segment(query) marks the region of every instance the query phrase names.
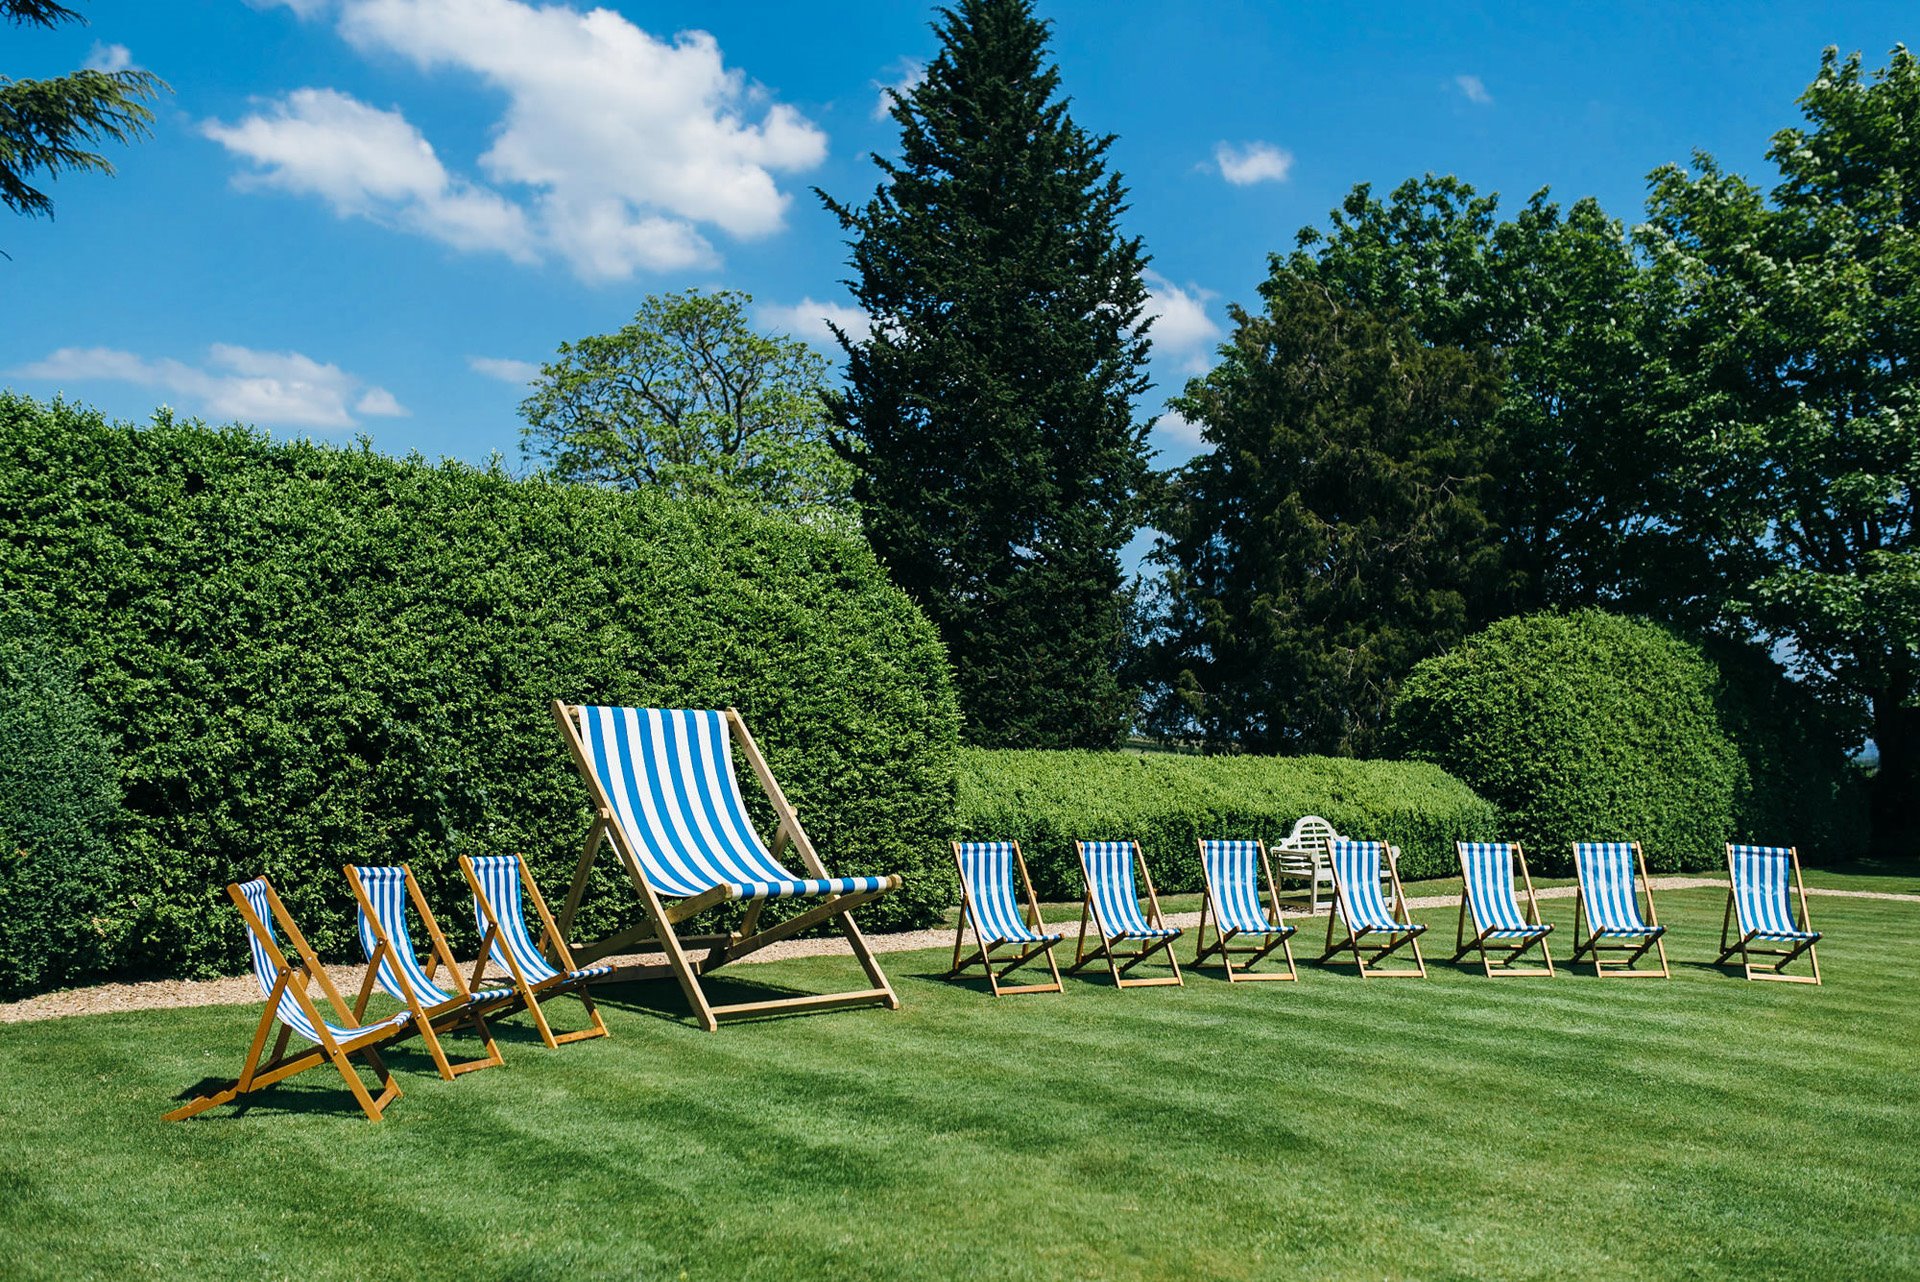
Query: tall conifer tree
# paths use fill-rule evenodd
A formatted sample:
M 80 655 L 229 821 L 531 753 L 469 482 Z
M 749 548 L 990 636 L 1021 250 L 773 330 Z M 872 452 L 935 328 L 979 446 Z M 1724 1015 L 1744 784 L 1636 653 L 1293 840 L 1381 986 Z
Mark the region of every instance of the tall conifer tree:
M 902 143 L 898 161 L 875 157 L 883 179 L 863 208 L 822 198 L 851 235 L 852 291 L 874 324 L 860 341 L 841 335 L 849 361 L 846 391 L 832 404 L 844 448 L 863 470 L 855 489 L 873 543 L 898 582 L 929 612 L 950 647 L 970 739 L 986 746 L 1111 746 L 1125 725 L 1130 700 L 1117 675 L 1126 622 L 1119 552 L 1138 526 L 1147 468 L 1146 425 L 1134 420 L 1133 399 L 1145 390 L 1144 256 L 1140 242 L 1119 232 L 1126 190 L 1105 159 L 1113 137 L 1089 135 L 1071 121 L 1046 50 L 1048 28 L 1026 0 L 964 0 L 933 25 L 941 47 L 921 83 L 893 103 Z

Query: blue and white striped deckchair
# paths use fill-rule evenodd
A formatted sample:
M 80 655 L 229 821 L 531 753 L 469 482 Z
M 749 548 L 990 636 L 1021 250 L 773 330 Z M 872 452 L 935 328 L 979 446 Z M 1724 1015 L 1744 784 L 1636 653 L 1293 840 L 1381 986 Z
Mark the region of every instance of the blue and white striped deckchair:
M 577 967 L 567 944 L 523 860 L 518 855 L 473 857 L 462 856 L 458 863 L 473 893 L 476 923 L 480 936 L 480 956 L 470 980 L 471 989 L 480 990 L 489 964 L 498 967 L 510 977 L 513 991 L 531 1014 L 545 1044 L 552 1050 L 563 1044 L 609 1034 L 586 985 L 611 973 L 611 966 Z M 592 1023 L 587 1028 L 557 1035 L 551 1029 L 540 1004 L 546 997 L 569 991 L 580 999 Z M 541 941 L 551 945 L 558 967 L 551 963 L 527 929 L 522 904 L 522 886 L 542 925 Z
M 1052 950 L 1062 937 L 1045 931 L 1040 908 L 1018 842 L 952 842 L 952 846 L 961 885 L 961 912 L 956 934 L 952 975 L 957 976 L 978 963 L 984 969 L 993 995 L 1064 991 Z M 1052 982 L 1003 986 L 1000 981 L 1034 956 L 1043 954 L 1052 974 Z M 1031 916 L 1023 918 L 1013 877 L 1016 868 Z M 976 949 L 962 960 L 964 934 L 970 926 L 975 934 Z M 1011 955 L 993 956 L 994 949 L 1011 948 Z
M 1650 888 L 1644 885 L 1646 874 L 1644 855 L 1638 842 L 1578 842 L 1573 845 L 1578 886 L 1574 949 L 1569 965 L 1577 964 L 1585 953 L 1594 966 L 1596 976 L 1655 977 L 1667 978 L 1670 974 L 1662 938 L 1667 928 L 1658 924 Z M 1657 950 L 1660 970 L 1635 970 L 1634 965 L 1650 950 Z M 1643 916 L 1639 899 L 1644 893 L 1646 911 Z
M 1822 933 L 1812 930 L 1796 849 L 1728 843 L 1727 850 L 1730 878 L 1729 899 L 1723 919 L 1722 948 L 1716 964 L 1726 964 L 1737 952 L 1747 979 L 1821 984 L 1816 945 Z M 1804 952 L 1811 964 L 1811 975 L 1790 975 L 1783 973 L 1785 966 Z M 1776 959 L 1771 966 L 1755 967 L 1753 957 Z M 1797 895 L 1799 915 L 1795 915 L 1792 896 Z M 1738 936 L 1732 932 L 1737 922 Z
M 1487 976 L 1554 976 L 1553 962 L 1546 940 L 1554 927 L 1542 922 L 1522 847 L 1517 843 L 1455 842 L 1463 879 L 1463 893 L 1457 928 L 1457 950 L 1452 960 L 1458 962 L 1477 949 Z M 1539 967 L 1516 967 L 1517 959 L 1538 945 L 1545 965 Z M 1517 864 L 1529 900 L 1525 912 L 1518 903 L 1514 872 Z M 1465 926 L 1471 915 L 1474 934 L 1469 938 Z
M 1290 940 L 1298 928 L 1280 922 L 1274 874 L 1263 840 L 1213 840 L 1201 839 L 1199 844 L 1203 877 L 1203 895 L 1193 965 L 1198 968 L 1208 956 L 1218 954 L 1229 980 L 1298 980 Z M 1251 969 L 1277 947 L 1283 949 L 1287 971 L 1255 972 Z M 1269 901 L 1275 905 L 1271 918 L 1261 900 L 1263 883 Z M 1210 921 L 1216 937 L 1212 945 L 1205 942 Z M 1244 957 L 1243 968 L 1236 972 L 1234 956 Z M 1244 936 L 1254 941 L 1240 947 L 1233 942 Z
M 1404 920 L 1405 896 L 1397 872 L 1397 849 L 1383 842 L 1342 840 L 1329 842 L 1329 860 L 1334 882 L 1334 904 L 1328 915 L 1327 941 L 1321 962 L 1331 961 L 1341 951 L 1350 951 L 1361 977 L 1425 977 L 1426 970 L 1417 939 L 1428 927 Z M 1388 970 L 1377 965 L 1399 948 L 1410 945 L 1417 969 Z M 1399 915 L 1390 909 L 1380 889 L 1384 878 L 1391 886 Z M 1346 938 L 1336 943 L 1334 936 L 1336 920 L 1346 926 Z
M 1172 944 L 1183 932 L 1165 925 L 1153 885 L 1137 841 L 1075 841 L 1087 887 L 1075 960 L 1068 970 L 1074 972 L 1096 960 L 1105 959 L 1117 987 L 1172 985 L 1184 985 Z M 1163 949 L 1172 972 L 1171 976 L 1128 979 L 1125 973 Z M 1149 905 L 1148 916 L 1142 916 L 1134 872 L 1137 865 Z M 1090 919 L 1101 940 L 1095 950 L 1087 950 L 1087 932 Z M 1115 946 L 1124 942 L 1138 945 L 1133 952 L 1116 952 Z
M 612 844 L 643 902 L 643 921 L 633 929 L 580 947 L 578 955 L 588 962 L 636 947 L 662 952 L 664 963 L 620 967 L 621 978 L 675 977 L 704 1028 L 715 1029 L 720 1019 L 820 1008 L 876 1004 L 898 1009 L 898 1000 L 850 914 L 851 910 L 899 887 L 898 875 L 830 876 L 737 712 L 577 706 L 554 700 L 553 713 L 595 801 L 595 816 L 559 925 L 568 934 L 601 844 Z M 829 919 L 841 930 L 871 983 L 867 989 L 716 1006 L 708 1001 L 698 977 Z M 778 822 L 771 849 L 763 842 L 748 814 L 731 756 L 736 745 L 755 775 Z M 733 902 L 747 905 L 738 926 L 723 933 L 683 937 L 676 927 L 706 910 Z M 759 924 L 768 900 L 820 897 L 824 902 L 769 926 Z M 791 847 L 809 874 L 798 877 L 778 860 Z M 689 944 L 707 949 L 698 957 L 689 956 Z
M 378 1054 L 378 1047 L 411 1034 L 416 1028 L 411 1010 L 368 1024 L 358 1023 L 265 877 L 226 888 L 247 926 L 253 969 L 266 1001 L 239 1078 L 198 1096 L 163 1116 L 168 1121 L 183 1120 L 331 1061 L 367 1117 L 378 1122 L 385 1107 L 402 1092 Z M 366 1090 L 350 1061 L 352 1054 L 364 1057 L 377 1075 L 383 1090 L 376 1098 Z M 326 1019 L 308 989 L 317 982 L 341 1022 Z M 291 966 L 275 939 L 274 922 L 278 923 L 301 960 Z M 270 1057 L 262 1064 L 267 1038 L 277 1021 L 281 1028 Z M 287 1050 L 290 1038 L 296 1035 L 312 1046 L 289 1056 Z
M 442 1078 L 449 1081 L 461 1073 L 504 1063 L 483 1016 L 515 1000 L 512 988 L 496 987 L 476 992 L 469 988 L 408 866 L 347 866 L 343 868 L 358 905 L 357 934 L 369 964 L 352 1010 L 360 1017 L 376 987 L 408 1007 Z M 449 1062 L 438 1035 L 471 1023 L 486 1047 L 486 1056 L 457 1064 Z M 427 931 L 432 948 L 424 968 L 416 955 L 406 916 L 410 901 Z M 452 991 L 443 988 L 433 976 L 442 966 Z

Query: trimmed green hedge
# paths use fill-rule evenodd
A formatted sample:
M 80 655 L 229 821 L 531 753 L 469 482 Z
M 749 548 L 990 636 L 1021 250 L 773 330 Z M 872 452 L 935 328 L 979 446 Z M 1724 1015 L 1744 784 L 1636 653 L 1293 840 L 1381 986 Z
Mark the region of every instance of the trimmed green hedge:
M 1654 623 L 1586 610 L 1568 614 L 1539 614 L 1502 620 L 1448 652 L 1417 664 L 1403 684 L 1392 711 L 1391 738 L 1408 757 L 1440 763 L 1504 810 L 1504 836 L 1523 842 L 1535 869 L 1558 873 L 1569 869 L 1573 841 L 1638 839 L 1651 871 L 1703 870 L 1722 866 L 1738 800 L 1747 786 L 1746 767 L 1722 727 L 1715 701 L 1719 675 L 1697 650 Z
M 0 999 L 107 972 L 123 948 L 130 924 L 125 918 L 126 892 L 138 868 L 123 836 L 113 744 L 99 729 L 95 710 L 79 690 L 74 663 L 35 623 L 15 614 L 0 614 Z
M 1349 837 L 1390 841 L 1401 848 L 1403 877 L 1410 880 L 1457 873 L 1452 842 L 1487 839 L 1496 833 L 1496 809 L 1441 769 L 1425 764 L 1318 757 L 1191 756 L 1084 751 L 1010 751 L 967 748 L 960 751 L 958 835 L 965 839 L 1018 839 L 1040 895 L 1050 899 L 1076 899 L 1083 889 L 1073 843 L 1077 839 L 1136 839 L 1140 842 L 1159 891 L 1197 891 L 1202 881 L 1196 843 L 1201 837 L 1281 839 L 1300 816 L 1319 813 Z
M 935 632 L 856 539 L 738 508 L 517 479 L 498 471 L 301 443 L 157 418 L 151 429 L 109 424 L 92 411 L 0 394 L 0 596 L 32 609 L 79 658 L 79 678 L 119 744 L 119 776 L 133 834 L 152 859 L 131 906 L 142 918 L 129 964 L 149 973 L 198 974 L 242 965 L 242 933 L 223 891 L 228 881 L 268 872 L 319 949 L 351 954 L 344 862 L 410 860 L 446 925 L 471 932 L 454 853 L 524 851 L 551 898 L 563 896 L 587 823 L 586 798 L 548 713 L 549 699 L 740 709 L 827 862 L 838 873 L 902 871 L 909 885 L 862 914 L 873 928 L 925 923 L 948 901 L 942 841 L 950 825 L 958 719 L 946 657 Z M 609 857 L 587 902 L 580 930 L 592 935 L 632 920 L 634 896 Z

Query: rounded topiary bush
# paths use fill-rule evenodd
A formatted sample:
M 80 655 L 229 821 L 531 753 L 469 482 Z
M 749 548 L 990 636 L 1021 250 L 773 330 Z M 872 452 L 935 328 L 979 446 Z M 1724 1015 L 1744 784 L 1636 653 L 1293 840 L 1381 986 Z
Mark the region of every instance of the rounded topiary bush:
M 1590 610 L 1567 615 L 1543 614 L 1507 619 L 1414 667 L 1391 709 L 1390 736 L 1404 755 L 1442 765 L 1503 811 L 1506 838 L 1521 841 L 1541 870 L 1565 870 L 1576 840 L 1640 840 L 1651 869 L 1668 871 L 1718 867 L 1746 781 L 1744 765 L 1715 714 L 1716 672 L 1698 651 L 1656 625 Z
M 126 887 L 119 836 L 119 793 L 111 740 L 99 729 L 94 708 L 80 692 L 72 660 L 34 625 L 18 617 L 0 617 L 0 998 L 10 998 L 110 971 L 126 926 L 122 909 Z
M 733 505 L 510 477 L 504 470 L 408 459 L 160 419 L 150 428 L 112 423 L 74 406 L 0 394 L 0 599 L 24 603 L 73 651 L 103 728 L 116 737 L 127 824 L 151 867 L 142 882 L 139 945 L 128 963 L 148 973 L 202 973 L 244 965 L 244 937 L 226 883 L 268 873 L 308 937 L 326 956 L 357 956 L 342 864 L 410 862 L 456 947 L 471 947 L 473 915 L 454 855 L 523 852 L 556 906 L 564 900 L 590 819 L 587 797 L 549 712 L 549 701 L 739 709 L 823 857 L 837 874 L 903 873 L 907 886 L 861 911 L 871 929 L 924 924 L 951 900 L 947 854 L 959 717 L 940 637 L 858 538 Z M 593 939 L 634 922 L 638 901 L 613 857 L 603 855 L 576 928 Z

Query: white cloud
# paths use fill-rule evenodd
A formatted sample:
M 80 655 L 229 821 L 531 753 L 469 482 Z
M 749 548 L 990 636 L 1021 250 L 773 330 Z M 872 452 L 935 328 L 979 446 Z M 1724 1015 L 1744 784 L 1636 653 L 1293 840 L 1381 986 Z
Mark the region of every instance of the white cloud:
M 104 72 L 111 74 L 131 69 L 133 65 L 130 51 L 125 45 L 104 43 L 96 41 L 92 46 L 84 65 L 86 69 Z
M 901 73 L 898 79 L 891 82 L 873 82 L 878 94 L 876 104 L 872 112 L 872 119 L 876 121 L 886 120 L 892 111 L 895 95 L 906 97 L 926 79 L 926 65 L 916 60 L 904 58 L 899 63 Z
M 838 345 L 828 324 L 838 325 L 855 342 L 862 341 L 871 333 L 871 319 L 858 308 L 844 304 L 816 301 L 809 296 L 792 305 L 763 305 L 758 310 L 761 322 L 769 327 L 795 336 L 820 347 L 837 350 Z
M 202 125 L 202 133 L 258 166 L 235 180 L 242 187 L 269 187 L 325 199 L 341 216 L 360 216 L 424 233 L 462 250 L 492 249 L 522 261 L 534 260 L 533 238 L 523 212 L 496 193 L 449 175 L 424 137 L 398 112 L 380 110 L 332 89 L 296 89 L 266 111 L 229 126 L 213 120 Z
M 1192 422 L 1176 411 L 1167 410 L 1155 420 L 1154 428 L 1181 446 L 1197 450 L 1207 446 L 1202 435 L 1204 428 L 1200 425 Z
M 339 33 L 364 54 L 402 57 L 422 69 L 467 72 L 506 102 L 478 166 L 491 188 L 449 175 L 422 134 L 397 111 L 379 111 L 333 90 L 305 89 L 233 126 L 211 122 L 206 133 L 266 169 L 255 180 L 324 197 L 341 213 L 375 217 L 467 249 L 493 250 L 521 259 L 558 257 L 584 280 L 622 280 L 641 270 L 666 271 L 714 265 L 718 258 L 702 227 L 747 239 L 780 231 L 791 199 L 774 175 L 816 167 L 826 156 L 826 136 L 803 116 L 726 66 L 715 38 L 699 30 L 659 39 L 612 11 L 504 0 L 345 0 L 337 6 Z M 297 0 L 296 12 L 313 12 L 311 0 Z
M 469 356 L 466 361 L 471 369 L 481 374 L 515 386 L 525 387 L 541 374 L 541 366 L 536 363 L 513 359 Z
M 1155 272 L 1149 271 L 1143 275 L 1149 291 L 1145 311 L 1155 319 L 1150 335 L 1156 348 L 1173 356 L 1184 372 L 1192 374 L 1204 373 L 1213 363 L 1213 348 L 1223 334 L 1221 326 L 1206 314 L 1206 304 L 1216 294 L 1193 284 L 1184 289 Z
M 1267 142 L 1255 141 L 1238 146 L 1222 141 L 1214 147 L 1214 160 L 1223 178 L 1232 185 L 1243 186 L 1266 181 L 1286 181 L 1295 158 L 1290 152 Z
M 60 381 L 113 381 L 157 389 L 187 398 L 194 410 L 210 418 L 286 427 L 342 428 L 356 425 L 355 416 L 406 416 L 409 412 L 384 388 L 365 385 L 360 378 L 296 352 L 267 352 L 218 342 L 210 347 L 205 365 L 193 366 L 171 358 L 149 359 L 130 352 L 106 348 L 63 348 L 38 361 L 12 371 L 15 377 Z
M 1494 101 L 1479 75 L 1462 74 L 1453 78 L 1453 86 L 1471 103 L 1478 105 L 1491 105 Z

